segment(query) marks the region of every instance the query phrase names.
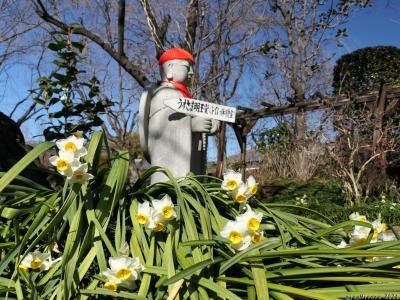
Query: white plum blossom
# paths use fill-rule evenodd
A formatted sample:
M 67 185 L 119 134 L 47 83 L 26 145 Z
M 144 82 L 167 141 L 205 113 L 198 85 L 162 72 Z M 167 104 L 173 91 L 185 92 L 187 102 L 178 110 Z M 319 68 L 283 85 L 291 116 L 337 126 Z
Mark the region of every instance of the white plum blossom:
M 101 273 L 107 277 L 107 281 L 104 285 L 104 287 L 113 291 L 116 291 L 119 286 L 132 290 L 136 288 L 136 284 L 135 282 L 140 276 L 140 272 L 144 270 L 144 266 L 142 265 L 137 257 L 132 258 L 127 256 L 121 256 L 117 257 L 109 257 L 109 264 L 110 268 Z
M 75 158 L 74 153 L 71 151 L 60 151 L 58 156 L 53 156 L 49 158 L 49 162 L 54 166 L 56 167 L 58 172 L 62 175 L 69 177 L 73 175 L 74 170 L 76 170 L 80 165 L 79 161 Z
M 242 179 L 241 173 L 233 171 L 234 170 L 227 170 L 227 171 L 223 176 L 223 181 L 221 187 L 221 188 L 225 190 L 232 191 L 236 190 L 239 186 L 239 185 L 243 183 L 241 177 Z
M 93 174 L 87 173 L 88 167 L 87 163 L 83 163 L 85 164 L 82 164 L 72 172 L 74 173 L 69 177 L 67 177 L 70 183 L 79 183 L 81 184 L 89 180 L 94 178 Z
M 56 144 L 60 151 L 67 152 L 67 151 L 71 151 L 73 152 L 75 157 L 79 158 L 87 154 L 87 150 L 84 146 L 85 140 L 84 138 L 75 136 L 76 135 L 72 135 L 65 139 L 61 139 L 56 141 Z

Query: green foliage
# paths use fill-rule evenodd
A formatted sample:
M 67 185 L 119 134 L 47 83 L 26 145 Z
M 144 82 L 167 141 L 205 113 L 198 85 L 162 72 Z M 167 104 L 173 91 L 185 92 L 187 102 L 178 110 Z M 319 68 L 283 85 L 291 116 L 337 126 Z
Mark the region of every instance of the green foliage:
M 268 129 L 258 134 L 256 143 L 258 151 L 265 152 L 269 148 L 287 149 L 290 145 L 294 137 L 293 133 L 290 129 L 286 124 L 282 123 L 270 129 Z
M 382 81 L 387 84 L 395 84 L 400 83 L 400 75 L 398 71 L 400 68 L 400 49 L 392 46 L 378 46 L 376 47 L 369 47 L 360 49 L 343 56 L 338 60 L 334 69 L 333 87 L 335 94 L 359 94 L 378 89 Z
M 78 69 L 79 65 L 83 58 L 82 55 L 85 49 L 85 44 L 79 41 L 72 41 L 72 32 L 52 32 L 54 41 L 48 44 L 48 48 L 55 53 L 56 59 L 52 61 L 56 68 L 49 76 L 42 76 L 37 79 L 39 87 L 35 92 L 37 95 L 34 100 L 45 107 L 50 121 L 43 133 L 46 140 L 52 140 L 65 137 L 75 132 L 90 133 L 94 128 L 102 125 L 103 121 L 100 116 L 104 112 L 106 108 L 112 105 L 111 101 L 107 99 L 102 99 L 100 95 L 99 82 L 94 75 L 88 81 L 80 76 L 86 71 Z
M 361 222 L 352 221 L 330 227 L 329 220 L 323 222 L 290 213 L 254 198 L 250 199 L 252 207 L 263 214 L 262 228 L 266 233 L 266 238 L 243 251 L 237 253 L 219 233 L 228 220 L 237 216 L 241 208 L 236 205 L 226 192 L 221 190 L 219 180 L 213 179 L 201 185 L 197 177 L 173 178 L 168 170 L 156 167 L 151 168 L 132 186 L 127 180 L 129 157 L 127 152 L 120 152 L 113 160 L 110 168 L 98 164 L 103 138 L 103 134 L 95 133 L 89 145 L 86 160 L 96 178 L 91 183 L 67 185 L 61 190 L 49 190 L 27 182 L 19 183 L 14 181 L 26 161 L 33 159 L 46 149 L 47 145 L 33 151 L 11 171 L 0 178 L 1 195 L 7 197 L 0 205 L 2 218 L 0 237 L 0 297 L 10 299 L 87 299 L 94 297 L 105 299 L 116 297 L 127 299 L 166 299 L 176 288 L 180 299 L 336 299 L 361 295 L 376 296 L 388 293 L 400 296 L 400 276 L 398 271 L 390 268 L 400 263 L 400 242 L 388 242 L 337 249 L 333 242 L 346 235 L 344 230 Z M 106 269 L 108 258 L 128 251 L 146 266 L 134 292 L 122 288 L 115 292 L 103 288 L 105 277 L 99 274 Z M 138 223 L 136 219 L 138 204 L 147 199 L 158 199 L 165 194 L 169 195 L 177 205 L 177 218 L 162 232 L 151 231 Z M 53 257 L 63 257 L 48 271 L 34 271 L 24 272 L 18 269 L 20 258 L 35 249 L 52 252 Z M 164 172 L 170 179 L 166 182 L 147 186 L 146 181 L 155 172 Z M 394 258 L 377 262 L 368 262 L 364 259 L 371 256 Z
M 348 204 L 345 200 L 345 196 L 342 192 L 340 185 L 337 181 L 329 180 L 314 179 L 306 183 L 288 179 L 271 181 L 270 188 L 264 186 L 261 190 L 262 195 L 267 203 L 276 204 L 289 204 L 294 206 L 289 209 L 290 212 L 301 213 L 308 217 L 313 217 L 319 220 L 324 221 L 323 217 L 316 216 L 313 212 L 302 209 L 307 208 L 320 212 L 324 216 L 329 216 L 329 219 L 335 223 L 345 222 L 349 219 L 349 215 L 355 211 L 366 216 L 370 220 L 377 219 L 379 214 L 386 223 L 391 224 L 400 224 L 400 195 L 397 191 L 395 186 L 391 186 L 378 197 L 370 197 L 367 201 L 356 207 Z M 281 191 L 277 195 L 272 195 L 267 192 L 272 187 L 279 187 Z

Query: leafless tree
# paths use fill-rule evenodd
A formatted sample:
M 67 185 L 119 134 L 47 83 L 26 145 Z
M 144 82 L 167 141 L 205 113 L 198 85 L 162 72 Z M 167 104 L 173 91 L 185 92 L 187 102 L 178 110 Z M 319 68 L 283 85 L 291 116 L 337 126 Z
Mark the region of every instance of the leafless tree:
M 101 12 L 100 17 L 94 19 L 78 13 L 75 21 L 80 25 L 73 25 L 71 21 L 65 22 L 66 11 L 75 9 L 68 4 L 56 5 L 52 2 L 45 3 L 40 0 L 32 1 L 39 17 L 49 25 L 57 28 L 66 29 L 70 26 L 74 26 L 74 33 L 87 39 L 92 48 L 99 47 L 112 58 L 110 65 L 118 64 L 118 83 L 114 88 L 117 92 L 118 105 L 107 112 L 108 127 L 104 127 L 110 137 L 122 144 L 133 131 L 136 112 L 135 103 L 139 99 L 126 92 L 128 83 L 125 74 L 128 74 L 135 79 L 135 84 L 130 84 L 130 92 L 139 94 L 139 87 L 144 87 L 156 78 L 154 70 L 156 60 L 163 51 L 171 47 L 182 47 L 193 53 L 196 59 L 196 72 L 192 82 L 191 89 L 195 97 L 203 97 L 210 101 L 225 104 L 235 97 L 240 79 L 245 71 L 245 61 L 260 48 L 254 39 L 258 27 L 248 22 L 247 9 L 250 2 L 241 0 L 205 1 L 191 0 L 186 4 L 179 1 L 164 1 L 156 6 L 148 0 L 138 0 L 142 11 L 138 11 L 138 6 L 126 1 L 107 1 L 81 2 Z M 224 158 L 226 138 L 224 126 L 218 137 L 219 145 L 218 149 L 220 161 Z
M 399 149 L 398 139 L 392 136 L 390 132 L 398 132 L 399 125 L 389 120 L 379 129 L 378 140 L 373 140 L 372 133 L 377 131 L 376 124 L 376 117 L 373 112 L 365 107 L 356 109 L 349 107 L 334 111 L 329 114 L 335 129 L 338 134 L 334 142 L 329 148 L 329 153 L 334 162 L 335 175 L 339 178 L 344 192 L 349 202 L 353 204 L 359 205 L 364 197 L 368 197 L 373 190 L 382 182 L 379 178 L 374 178 L 373 183 L 371 180 L 371 175 L 383 176 L 375 170 L 378 166 L 375 165 L 376 162 L 385 163 L 387 153 L 398 151 Z M 377 144 L 374 148 L 373 144 Z
M 330 65 L 333 56 L 327 52 L 327 47 L 335 41 L 340 46 L 340 39 L 348 34 L 343 26 L 348 19 L 352 9 L 358 6 L 368 6 L 371 1 L 357 1 L 307 0 L 303 1 L 295 0 L 267 0 L 262 9 L 255 7 L 253 9 L 255 17 L 265 28 L 264 34 L 265 42 L 262 49 L 267 58 L 267 65 L 265 75 L 265 81 L 271 91 L 270 95 L 279 103 L 289 102 L 294 104 L 304 102 L 323 94 L 329 89 Z M 294 116 L 295 129 L 298 139 L 304 139 L 307 125 L 304 112 L 299 112 Z

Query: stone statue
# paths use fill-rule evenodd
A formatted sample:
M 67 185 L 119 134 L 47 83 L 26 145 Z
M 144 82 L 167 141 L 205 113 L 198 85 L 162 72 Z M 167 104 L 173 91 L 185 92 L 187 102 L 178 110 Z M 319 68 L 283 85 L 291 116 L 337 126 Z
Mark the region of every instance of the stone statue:
M 140 142 L 146 158 L 154 166 L 161 166 L 169 169 L 175 177 L 185 176 L 190 171 L 196 174 L 204 174 L 206 165 L 206 151 L 205 147 L 206 139 L 205 134 L 213 134 L 218 130 L 219 121 L 186 115 L 175 111 L 165 105 L 164 101 L 170 99 L 176 99 L 180 97 L 192 98 L 186 86 L 193 73 L 194 60 L 191 54 L 185 50 L 178 48 L 174 48 L 163 53 L 159 60 L 161 77 L 162 79 L 157 85 L 153 85 L 145 89 L 140 100 L 139 117 L 139 124 Z M 151 183 L 163 181 L 167 179 L 163 173 L 155 173 L 151 179 Z

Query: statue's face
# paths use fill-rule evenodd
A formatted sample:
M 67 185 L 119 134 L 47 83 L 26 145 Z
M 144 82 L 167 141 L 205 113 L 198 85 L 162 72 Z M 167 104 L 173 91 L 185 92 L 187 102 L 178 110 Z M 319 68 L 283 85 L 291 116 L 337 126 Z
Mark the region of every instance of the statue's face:
M 171 70 L 167 71 L 167 75 L 171 71 L 172 79 L 179 82 L 186 83 L 193 75 L 193 69 L 192 62 L 185 60 L 172 60 L 165 63 L 167 64 L 169 69 Z

